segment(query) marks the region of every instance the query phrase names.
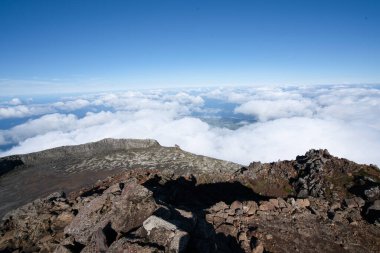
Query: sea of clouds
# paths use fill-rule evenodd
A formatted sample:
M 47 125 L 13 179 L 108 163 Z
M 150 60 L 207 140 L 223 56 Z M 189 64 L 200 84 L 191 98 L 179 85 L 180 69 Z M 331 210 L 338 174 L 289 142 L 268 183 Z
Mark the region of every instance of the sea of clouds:
M 72 145 L 95 141 L 105 138 L 150 138 L 158 140 L 162 146 L 170 146 L 179 145 L 183 150 L 236 162 L 246 165 L 253 161 L 267 162 L 281 160 L 292 159 L 312 148 L 326 148 L 334 155 L 362 163 L 380 165 L 380 87 L 365 85 L 350 86 L 346 85 L 330 86 L 221 88 L 204 88 L 177 90 L 150 90 L 81 94 L 41 101 L 35 98 L 3 98 L 0 102 L 0 156 L 27 153 L 64 145 Z

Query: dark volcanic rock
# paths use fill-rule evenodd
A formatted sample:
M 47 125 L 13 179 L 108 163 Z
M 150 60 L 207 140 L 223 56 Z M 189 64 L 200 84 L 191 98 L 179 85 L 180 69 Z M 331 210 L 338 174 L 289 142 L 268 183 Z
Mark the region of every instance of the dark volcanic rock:
M 380 252 L 380 232 L 378 228 L 380 204 L 378 192 L 380 173 L 376 167 L 356 164 L 347 160 L 333 157 L 325 150 L 312 150 L 294 160 L 265 164 L 253 163 L 246 168 L 235 169 L 235 165 L 193 156 L 193 166 L 186 170 L 181 167 L 177 170 L 178 163 L 168 168 L 131 168 L 67 195 L 57 192 L 36 200 L 6 214 L 0 223 L 0 252 L 206 252 L 376 252 Z M 166 150 L 155 146 L 153 150 L 160 152 Z
M 324 180 L 323 174 L 324 164 L 333 157 L 326 150 L 310 150 L 303 156 L 297 156 L 296 161 L 297 163 L 295 167 L 298 175 L 297 180 L 293 184 L 295 187 L 297 192 L 297 196 L 302 198 L 308 196 L 321 197 L 325 195 Z
M 376 200 L 372 205 L 370 205 L 366 211 L 366 216 L 370 221 L 375 223 L 376 225 L 380 226 L 380 200 Z
M 8 157 L 0 158 L 0 176 L 9 172 L 20 166 L 24 165 L 24 164 L 20 156 L 10 156 Z

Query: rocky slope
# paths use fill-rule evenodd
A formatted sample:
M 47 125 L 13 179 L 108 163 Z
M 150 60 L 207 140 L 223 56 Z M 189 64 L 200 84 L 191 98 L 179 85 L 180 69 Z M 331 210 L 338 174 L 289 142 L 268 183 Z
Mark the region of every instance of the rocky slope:
M 170 170 L 174 170 L 179 173 L 190 171 L 194 172 L 209 171 L 215 168 L 222 171 L 237 170 L 241 165 L 189 153 L 182 150 L 178 147 L 163 147 L 156 140 L 112 139 L 105 139 L 101 141 L 81 145 L 56 148 L 34 153 L 0 158 L 0 218 L 8 211 L 41 197 L 45 197 L 55 191 L 62 191 L 69 192 L 78 190 L 82 187 L 94 184 L 98 180 L 123 171 L 134 168 Z
M 79 190 L 74 190 L 66 195 L 62 192 L 56 192 L 27 204 L 7 213 L 0 223 L 0 252 L 380 252 L 380 172 L 377 167 L 358 164 L 332 156 L 325 150 L 312 150 L 294 160 L 263 164 L 255 162 L 247 167 L 188 154 L 177 148 L 172 148 L 169 153 L 187 154 L 195 159 L 186 168 L 186 163 L 171 163 L 168 157 L 166 166 L 150 165 L 145 168 L 132 168 L 124 170 Z M 9 176 L 24 165 L 4 175 Z M 123 153 L 130 153 L 123 148 Z

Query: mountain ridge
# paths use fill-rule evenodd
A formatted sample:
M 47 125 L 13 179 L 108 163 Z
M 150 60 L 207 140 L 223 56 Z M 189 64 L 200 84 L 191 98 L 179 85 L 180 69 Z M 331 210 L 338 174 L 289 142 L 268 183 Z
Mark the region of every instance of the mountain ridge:
M 157 141 L 149 139 L 142 140 L 138 139 L 114 139 L 108 138 L 100 141 L 78 145 L 60 147 L 22 155 L 16 155 L 0 158 L 0 203 L 8 203 L 0 206 L 0 218 L 8 210 L 29 202 L 36 198 L 47 196 L 50 192 L 62 190 L 69 192 L 94 183 L 98 180 L 131 168 L 160 169 L 164 170 L 171 169 L 178 171 L 193 171 L 211 170 L 216 167 L 220 170 L 237 170 L 243 165 L 190 153 L 182 150 L 178 147 L 163 147 Z M 41 178 L 50 180 L 40 180 Z

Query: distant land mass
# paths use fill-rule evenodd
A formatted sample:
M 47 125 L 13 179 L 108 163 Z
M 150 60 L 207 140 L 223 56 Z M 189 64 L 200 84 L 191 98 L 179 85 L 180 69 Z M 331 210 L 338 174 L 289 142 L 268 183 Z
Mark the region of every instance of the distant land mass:
M 343 158 L 334 157 L 326 149 L 311 150 L 293 160 L 268 163 L 252 162 L 248 166 L 185 152 L 179 146 L 163 147 L 156 140 L 120 139 L 106 139 L 96 142 L 74 146 L 66 146 L 28 154 L 8 156 L 0 159 L 0 252 L 55 252 L 59 253 L 92 252 L 268 252 L 380 252 L 380 171 L 377 166 L 358 164 Z

